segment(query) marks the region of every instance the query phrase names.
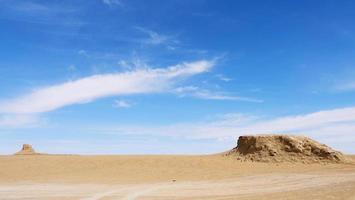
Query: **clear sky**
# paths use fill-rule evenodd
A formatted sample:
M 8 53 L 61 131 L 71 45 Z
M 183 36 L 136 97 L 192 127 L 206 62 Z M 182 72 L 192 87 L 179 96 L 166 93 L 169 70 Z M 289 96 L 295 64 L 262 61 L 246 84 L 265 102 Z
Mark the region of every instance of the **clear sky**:
M 177 154 L 214 153 L 234 147 L 236 138 L 242 134 L 283 133 L 305 135 L 348 153 L 355 153 L 355 0 L 301 0 L 297 1 L 287 0 L 227 0 L 223 1 L 211 0 L 153 0 L 147 1 L 125 0 L 29 1 L 0 0 L 0 154 L 14 153 L 22 143 L 31 143 L 38 151 L 54 153 L 107 154 L 159 154 L 172 153 Z

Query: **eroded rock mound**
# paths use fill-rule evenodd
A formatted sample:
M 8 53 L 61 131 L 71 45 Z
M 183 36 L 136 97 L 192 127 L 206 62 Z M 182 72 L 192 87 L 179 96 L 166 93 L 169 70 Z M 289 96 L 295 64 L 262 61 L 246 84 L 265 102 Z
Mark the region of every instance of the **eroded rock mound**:
M 226 153 L 229 156 L 236 156 L 238 160 L 266 162 L 297 162 L 310 163 L 319 162 L 342 163 L 347 161 L 346 157 L 340 152 L 336 151 L 329 147 L 316 141 L 306 137 L 300 136 L 276 135 L 260 135 L 256 136 L 239 136 L 237 147 Z
M 35 152 L 35 151 L 30 144 L 23 144 L 22 149 L 18 152 L 14 154 L 17 155 L 36 155 L 39 154 Z

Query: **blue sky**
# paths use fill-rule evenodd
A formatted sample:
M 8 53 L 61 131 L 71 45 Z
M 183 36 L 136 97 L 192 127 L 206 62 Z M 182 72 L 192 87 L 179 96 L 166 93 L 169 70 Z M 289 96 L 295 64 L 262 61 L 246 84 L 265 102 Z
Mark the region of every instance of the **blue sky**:
M 184 1 L 151 1 L 147 2 L 131 0 L 55 1 L 24 1 L 0 0 L 0 137 L 0 153 L 6 154 L 16 151 L 22 143 L 32 143 L 39 151 L 55 153 L 106 154 L 163 154 L 167 153 L 182 154 L 212 153 L 226 150 L 235 146 L 235 140 L 240 134 L 283 133 L 308 136 L 348 153 L 355 153 L 355 24 L 354 1 L 317 0 L 311 1 L 213 1 L 206 0 Z

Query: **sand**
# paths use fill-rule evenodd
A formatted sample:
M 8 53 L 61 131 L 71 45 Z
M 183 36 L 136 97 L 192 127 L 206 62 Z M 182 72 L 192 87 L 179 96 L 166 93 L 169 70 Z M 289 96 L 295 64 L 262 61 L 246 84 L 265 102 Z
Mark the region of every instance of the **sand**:
M 324 145 L 305 137 L 278 135 L 265 135 L 261 136 L 243 136 L 239 138 L 237 147 L 228 152 L 214 155 L 198 156 L 158 155 L 124 156 L 89 156 L 37 154 L 30 144 L 24 145 L 20 151 L 12 156 L 0 156 L 0 200 L 16 199 L 39 200 L 66 200 L 108 200 L 112 199 L 135 200 L 162 200 L 227 199 L 252 199 L 271 199 L 338 199 L 355 200 L 355 156 L 347 156 Z
M 154 199 L 172 199 L 177 200 L 188 199 L 346 199 L 350 200 L 355 199 L 355 164 L 332 164 L 272 163 L 243 162 L 230 157 L 220 155 L 206 156 L 174 156 L 170 155 L 162 156 L 80 156 L 58 155 L 19 155 L 17 156 L 0 156 L 0 199 L 21 199 L 52 200 L 56 199 L 67 200 L 95 200 L 124 199 L 128 200 L 137 199 L 145 200 Z M 355 156 L 350 157 L 355 161 Z

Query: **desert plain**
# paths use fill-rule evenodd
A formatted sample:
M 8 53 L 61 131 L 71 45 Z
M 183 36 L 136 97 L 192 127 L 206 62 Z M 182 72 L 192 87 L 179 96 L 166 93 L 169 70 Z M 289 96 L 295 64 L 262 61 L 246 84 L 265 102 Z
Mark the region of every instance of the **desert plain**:
M 255 199 L 355 199 L 355 164 L 328 164 L 272 163 L 242 162 L 229 157 L 223 157 L 218 155 L 206 156 L 151 156 L 147 155 L 135 156 L 98 156 L 42 155 L 24 156 L 0 156 L 0 199 L 10 199 L 57 200 L 64 199 L 77 200 L 143 199 Z
M 154 199 L 161 200 L 171 199 L 176 200 L 193 200 L 201 199 L 226 200 L 239 199 L 243 200 L 270 199 L 313 199 L 326 200 L 334 199 L 355 200 L 355 156 L 345 155 L 347 163 L 319 162 L 312 163 L 298 162 L 257 162 L 241 159 L 223 154 L 186 156 L 187 155 L 100 155 L 94 156 L 72 155 L 57 155 L 35 154 L 33 155 L 16 155 L 0 156 L 0 200 L 112 200 L 116 199 L 131 200 L 150 200 Z

